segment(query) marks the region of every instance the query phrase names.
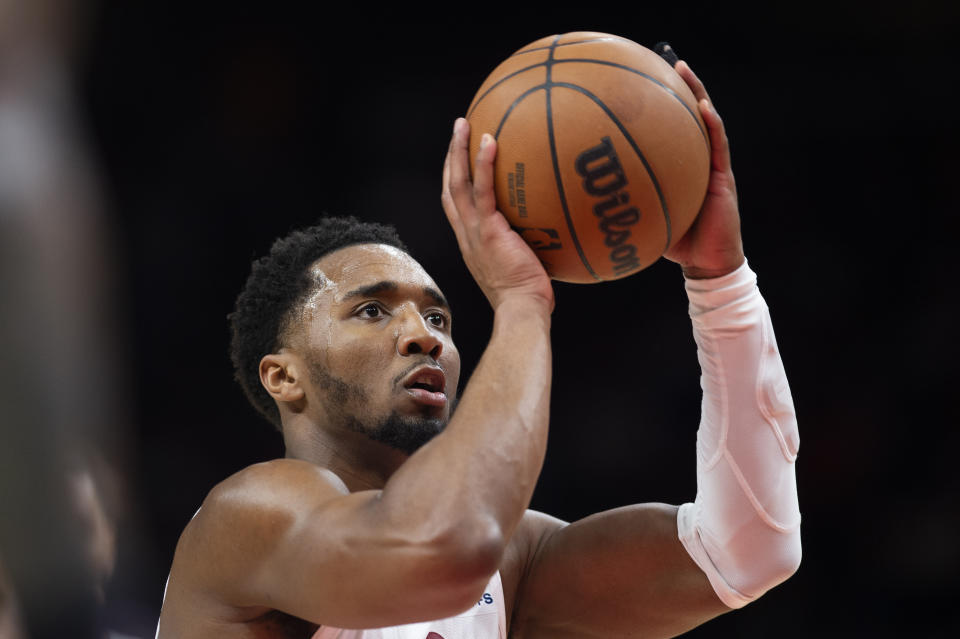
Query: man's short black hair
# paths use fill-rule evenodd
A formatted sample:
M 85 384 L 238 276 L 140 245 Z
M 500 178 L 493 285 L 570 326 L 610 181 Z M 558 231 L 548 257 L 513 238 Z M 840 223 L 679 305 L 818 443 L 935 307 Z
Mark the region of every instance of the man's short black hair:
M 353 217 L 323 217 L 316 225 L 292 232 L 274 242 L 268 255 L 253 262 L 250 275 L 236 301 L 235 310 L 228 316 L 232 332 L 230 354 L 237 380 L 254 407 L 280 430 L 281 420 L 275 401 L 260 383 L 259 364 L 263 356 L 275 352 L 280 346 L 281 337 L 293 315 L 315 288 L 318 283 L 310 272 L 311 265 L 326 254 L 351 245 L 371 243 L 385 244 L 408 251 L 392 226 L 362 222 Z

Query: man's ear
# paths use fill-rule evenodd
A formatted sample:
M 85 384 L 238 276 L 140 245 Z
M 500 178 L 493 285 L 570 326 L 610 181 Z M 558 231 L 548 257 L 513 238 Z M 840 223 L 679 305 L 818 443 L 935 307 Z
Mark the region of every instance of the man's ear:
M 264 356 L 261 360 L 259 366 L 259 372 L 261 383 L 267 391 L 277 402 L 294 403 L 299 402 L 305 398 L 305 392 L 300 383 L 300 363 L 297 357 L 290 353 L 274 353 Z

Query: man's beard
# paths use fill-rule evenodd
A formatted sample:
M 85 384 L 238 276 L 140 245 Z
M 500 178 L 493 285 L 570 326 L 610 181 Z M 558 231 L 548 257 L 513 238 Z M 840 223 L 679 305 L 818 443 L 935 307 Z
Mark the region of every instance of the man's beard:
M 340 418 L 339 420 L 348 430 L 365 435 L 371 439 L 405 453 L 411 455 L 441 432 L 446 427 L 448 420 L 441 417 L 430 417 L 425 410 L 423 415 L 413 416 L 400 415 L 395 411 L 375 424 L 363 421 L 346 410 L 346 405 L 362 406 L 367 400 L 367 394 L 362 387 L 350 384 L 341 379 L 331 375 L 315 362 L 310 362 L 310 375 L 313 382 L 329 393 L 329 398 L 334 404 L 330 413 Z M 452 415 L 456 400 L 452 397 L 450 414 Z
M 394 412 L 372 428 L 362 424 L 355 418 L 351 418 L 347 424 L 349 429 L 367 435 L 370 439 L 384 444 L 407 454 L 411 455 L 442 431 L 446 425 L 446 420 L 436 417 L 414 416 L 403 416 Z

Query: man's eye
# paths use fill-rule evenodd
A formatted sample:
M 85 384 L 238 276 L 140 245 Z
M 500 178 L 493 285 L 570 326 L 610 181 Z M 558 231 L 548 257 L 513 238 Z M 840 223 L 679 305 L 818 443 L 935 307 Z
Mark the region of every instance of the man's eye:
M 433 325 L 437 327 L 444 327 L 446 324 L 446 317 L 441 313 L 432 313 L 427 316 L 427 320 Z
M 377 318 L 383 315 L 381 308 L 375 304 L 368 304 L 360 309 L 360 313 L 363 317 L 370 318 Z

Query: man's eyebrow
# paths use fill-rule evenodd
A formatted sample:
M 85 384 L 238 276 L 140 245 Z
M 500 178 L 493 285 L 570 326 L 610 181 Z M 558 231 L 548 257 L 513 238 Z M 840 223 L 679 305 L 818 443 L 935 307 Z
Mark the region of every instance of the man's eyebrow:
M 437 305 L 441 306 L 449 310 L 450 308 L 449 304 L 442 294 L 438 291 L 432 288 L 425 286 L 423 290 L 425 294 L 433 299 Z
M 398 282 L 385 280 L 373 284 L 361 287 L 347 293 L 343 298 L 344 300 L 362 297 L 373 296 L 388 291 L 395 291 L 399 289 Z
M 393 292 L 399 290 L 399 284 L 395 281 L 385 280 L 373 284 L 357 288 L 345 294 L 343 300 L 374 296 L 386 292 Z M 422 290 L 425 295 L 429 297 L 438 305 L 448 309 L 450 308 L 448 302 L 440 292 L 430 287 L 424 287 Z

